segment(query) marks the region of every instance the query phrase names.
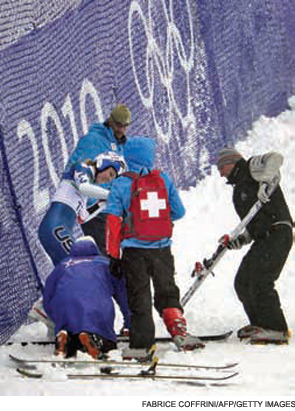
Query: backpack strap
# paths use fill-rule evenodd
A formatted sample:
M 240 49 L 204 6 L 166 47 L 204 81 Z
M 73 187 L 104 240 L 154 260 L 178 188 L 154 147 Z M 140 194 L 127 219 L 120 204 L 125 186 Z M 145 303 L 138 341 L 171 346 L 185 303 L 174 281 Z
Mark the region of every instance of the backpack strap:
M 128 172 L 123 172 L 125 173 L 121 174 L 121 176 L 125 176 L 130 178 L 134 180 L 139 178 L 140 176 L 141 175 L 135 172 L 127 171 Z
M 145 175 L 142 174 L 142 169 L 140 173 L 138 173 L 130 171 L 125 172 L 122 174 L 120 175 L 129 177 L 134 180 L 139 178 Z M 156 169 L 152 170 L 148 169 L 148 174 L 156 174 L 160 175 L 161 171 Z

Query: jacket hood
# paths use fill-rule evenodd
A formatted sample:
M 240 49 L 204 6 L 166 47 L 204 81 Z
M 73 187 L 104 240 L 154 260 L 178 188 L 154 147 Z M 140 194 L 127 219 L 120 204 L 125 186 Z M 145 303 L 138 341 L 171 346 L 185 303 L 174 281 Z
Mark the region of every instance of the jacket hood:
M 78 239 L 72 246 L 69 253 L 70 256 L 73 257 L 90 256 L 101 255 L 101 253 L 98 247 L 92 237 L 88 236 L 85 236 Z
M 132 137 L 129 137 L 124 147 L 124 157 L 127 163 L 129 169 L 134 171 L 145 167 L 150 169 L 153 168 L 155 156 L 155 141 L 149 137 L 143 136 L 136 136 Z

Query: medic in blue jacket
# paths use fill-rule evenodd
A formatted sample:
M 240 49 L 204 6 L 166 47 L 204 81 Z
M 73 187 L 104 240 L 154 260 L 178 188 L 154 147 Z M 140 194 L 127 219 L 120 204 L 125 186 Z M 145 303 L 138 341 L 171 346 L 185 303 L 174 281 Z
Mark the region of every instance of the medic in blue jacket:
M 113 151 L 120 155 L 123 155 L 123 149 L 127 139 L 125 134 L 127 129 L 130 125 L 131 119 L 131 114 L 127 106 L 123 104 L 118 104 L 113 110 L 106 121 L 102 123 L 94 123 L 86 134 L 80 138 L 76 147 L 70 156 L 65 169 L 66 174 L 74 163 L 85 161 L 87 158 L 93 160 L 100 154 L 107 151 Z
M 55 324 L 56 338 L 56 353 L 66 357 L 74 355 L 77 348 L 81 347 L 94 358 L 99 358 L 100 354 L 116 347 L 116 335 L 114 329 L 115 310 L 112 298 L 117 301 L 124 319 L 124 328 L 130 328 L 130 316 L 127 303 L 125 280 L 115 278 L 109 274 L 109 259 L 102 256 L 93 239 L 89 236 L 79 238 L 72 246 L 67 258 L 58 264 L 46 280 L 44 289 L 43 302 L 45 310 L 48 315 Z
M 128 170 L 142 175 L 147 174 L 153 167 L 155 156 L 155 143 L 153 139 L 143 136 L 134 136 L 127 141 L 124 150 L 124 158 L 127 163 Z M 129 177 L 123 176 L 113 182 L 107 204 L 106 212 L 121 218 L 124 214 L 124 220 L 128 220 L 130 216 L 131 189 L 132 181 Z M 185 209 L 175 186 L 167 174 L 161 172 L 160 174 L 164 181 L 168 195 L 170 214 L 171 221 L 175 221 L 182 218 L 185 213 Z M 170 237 L 163 238 L 158 241 L 143 241 L 133 237 L 122 240 L 121 247 L 123 251 L 125 247 L 160 248 L 169 247 L 172 242 Z M 117 250 L 119 250 L 118 245 L 116 244 Z
M 92 124 L 88 132 L 80 138 L 76 147 L 70 156 L 65 169 L 65 173 L 68 173 L 72 165 L 78 162 L 82 162 L 88 159 L 94 160 L 99 155 L 107 151 L 112 151 L 122 156 L 124 147 L 127 140 L 126 132 L 131 122 L 131 112 L 125 104 L 117 104 L 114 108 L 104 123 L 96 123 Z M 103 211 L 91 219 L 81 224 L 84 235 L 89 235 L 94 238 L 101 252 L 105 255 L 105 229 L 106 215 Z M 87 202 L 88 211 L 92 213 L 97 210 L 97 207 L 95 198 L 88 197 Z M 110 183 L 103 187 L 110 188 Z
M 174 221 L 184 217 L 185 210 L 177 190 L 168 176 L 164 173 L 153 170 L 155 143 L 151 138 L 139 136 L 128 140 L 124 148 L 124 157 L 129 170 L 113 182 L 107 202 L 107 210 L 106 242 L 107 252 L 111 259 L 110 270 L 112 274 L 119 277 L 125 274 L 127 281 L 128 302 L 131 313 L 130 344 L 123 352 L 123 357 L 143 360 L 154 343 L 155 339 L 155 328 L 152 315 L 152 301 L 150 283 L 152 279 L 154 291 L 154 306 L 163 320 L 177 347 L 182 350 L 189 350 L 205 346 L 197 337 L 190 336 L 186 331 L 186 322 L 179 299 L 179 290 L 175 282 L 174 276 L 175 272 L 173 256 L 171 252 L 171 231 L 166 237 L 167 229 L 167 219 Z M 141 182 L 146 175 L 150 179 L 151 185 L 142 182 L 141 188 L 134 191 L 133 179 L 130 172 L 137 174 L 137 178 L 142 177 Z M 125 237 L 125 227 L 134 225 L 139 224 L 134 228 L 135 235 L 131 236 L 129 231 Z M 145 239 L 150 233 L 155 234 L 152 240 Z M 142 189 L 145 197 L 138 201 L 136 197 L 141 198 Z M 147 219 L 147 224 L 142 224 L 143 219 Z

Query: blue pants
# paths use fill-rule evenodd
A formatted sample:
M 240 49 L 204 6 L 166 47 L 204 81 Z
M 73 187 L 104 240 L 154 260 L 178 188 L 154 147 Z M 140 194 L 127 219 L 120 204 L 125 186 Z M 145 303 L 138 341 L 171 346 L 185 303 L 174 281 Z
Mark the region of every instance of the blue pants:
M 76 213 L 72 208 L 65 204 L 57 202 L 53 202 L 44 217 L 39 227 L 38 233 L 39 239 L 43 247 L 55 266 L 68 255 L 70 248 L 75 240 L 73 234 L 73 230 L 76 220 Z

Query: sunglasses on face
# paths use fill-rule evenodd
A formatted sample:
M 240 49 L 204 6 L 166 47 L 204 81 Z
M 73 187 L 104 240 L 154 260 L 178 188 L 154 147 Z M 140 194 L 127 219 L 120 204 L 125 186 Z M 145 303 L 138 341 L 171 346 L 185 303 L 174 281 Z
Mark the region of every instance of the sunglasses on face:
M 125 123 L 117 122 L 116 119 L 115 121 L 113 117 L 111 117 L 113 122 L 116 127 L 121 128 L 127 127 L 130 126 L 130 123 Z

